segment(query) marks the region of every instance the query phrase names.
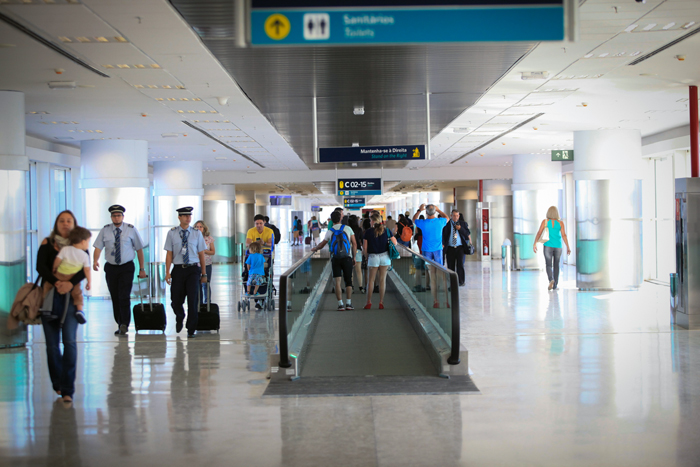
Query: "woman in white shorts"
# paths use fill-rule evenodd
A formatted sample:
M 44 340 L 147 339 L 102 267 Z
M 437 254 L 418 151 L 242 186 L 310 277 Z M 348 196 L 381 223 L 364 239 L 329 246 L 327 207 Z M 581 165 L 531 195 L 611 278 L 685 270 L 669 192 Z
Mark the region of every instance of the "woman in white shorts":
M 372 227 L 365 232 L 363 238 L 363 253 L 368 259 L 367 302 L 363 309 L 371 309 L 371 299 L 378 270 L 379 274 L 379 309 L 384 309 L 383 300 L 385 294 L 386 282 L 386 277 L 391 261 L 388 251 L 388 242 L 390 241 L 395 245 L 398 243 L 391 233 L 381 222 L 381 217 L 376 214 L 371 216 Z

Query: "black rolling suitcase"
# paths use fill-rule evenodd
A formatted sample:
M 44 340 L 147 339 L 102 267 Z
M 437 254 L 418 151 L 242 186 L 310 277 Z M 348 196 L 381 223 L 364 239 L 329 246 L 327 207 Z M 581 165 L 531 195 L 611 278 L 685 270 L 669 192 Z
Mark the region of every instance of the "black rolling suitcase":
M 217 304 L 210 303 L 211 295 L 210 283 L 207 283 L 209 299 L 206 304 L 200 304 L 196 331 L 212 331 L 216 330 L 218 332 L 220 328 L 220 317 L 219 308 Z
M 138 292 L 139 291 L 140 304 L 135 305 L 133 309 L 133 314 L 135 329 L 137 333 L 140 330 L 155 330 L 162 331 L 164 334 L 166 327 L 166 316 L 164 304 L 159 303 L 152 303 L 150 293 L 149 296 L 149 304 L 144 304 L 143 302 L 140 279 L 139 280 Z

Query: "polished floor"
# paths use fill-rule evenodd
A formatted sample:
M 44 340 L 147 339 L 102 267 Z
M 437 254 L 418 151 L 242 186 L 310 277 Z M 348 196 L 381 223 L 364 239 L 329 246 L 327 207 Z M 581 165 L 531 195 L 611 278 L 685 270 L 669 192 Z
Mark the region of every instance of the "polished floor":
M 109 300 L 88 301 L 88 324 L 79 329 L 79 363 L 75 401 L 69 408 L 55 398 L 48 377 L 43 336 L 37 327 L 26 349 L 0 350 L 0 466 L 176 466 L 185 465 L 230 466 L 602 466 L 700 466 L 700 332 L 672 329 L 669 324 L 668 288 L 647 283 L 637 292 L 577 292 L 573 268 L 565 267 L 559 291 L 547 292 L 545 274 L 538 271 L 503 273 L 499 264 L 468 263 L 468 285 L 460 290 L 463 341 L 468 348 L 470 372 L 481 393 L 474 395 L 263 398 L 268 354 L 276 349 L 277 312 L 237 313 L 238 288 L 230 286 L 238 275 L 238 265 L 215 266 L 213 294 L 223 313 L 221 334 L 202 335 L 192 342 L 174 333 L 172 313 L 165 336 L 154 334 L 115 336 Z M 302 247 L 281 246 L 275 268 L 283 270 L 302 254 Z

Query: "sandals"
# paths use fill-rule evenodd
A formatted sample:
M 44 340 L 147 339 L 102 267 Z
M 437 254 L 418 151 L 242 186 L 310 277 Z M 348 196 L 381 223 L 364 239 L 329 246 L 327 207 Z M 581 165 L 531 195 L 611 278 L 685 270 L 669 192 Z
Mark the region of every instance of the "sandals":
M 435 301 L 434 306 L 433 304 L 433 308 L 437 309 L 441 307 L 440 306 L 439 301 Z
M 384 309 L 384 306 L 382 302 L 380 302 L 379 305 L 379 309 Z
M 363 308 L 364 309 L 371 309 L 372 305 L 371 303 L 367 303 Z

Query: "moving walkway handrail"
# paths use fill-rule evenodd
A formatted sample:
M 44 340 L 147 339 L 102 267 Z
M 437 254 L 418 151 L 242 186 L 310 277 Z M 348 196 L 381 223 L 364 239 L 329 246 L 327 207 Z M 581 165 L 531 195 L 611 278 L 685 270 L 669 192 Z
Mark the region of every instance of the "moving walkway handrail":
M 294 264 L 280 276 L 279 285 L 279 341 L 280 357 L 279 366 L 282 368 L 290 368 L 292 364 L 289 358 L 289 349 L 287 325 L 287 303 L 288 299 L 287 294 L 288 289 L 287 285 L 289 276 L 296 272 L 299 268 L 315 254 L 315 251 L 310 251 Z
M 447 361 L 452 365 L 460 364 L 459 351 L 460 353 L 460 321 L 459 298 L 459 283 L 457 273 L 434 261 L 429 259 L 412 249 L 401 244 L 397 244 L 399 251 L 403 249 L 444 273 L 450 277 L 451 309 L 451 354 Z

